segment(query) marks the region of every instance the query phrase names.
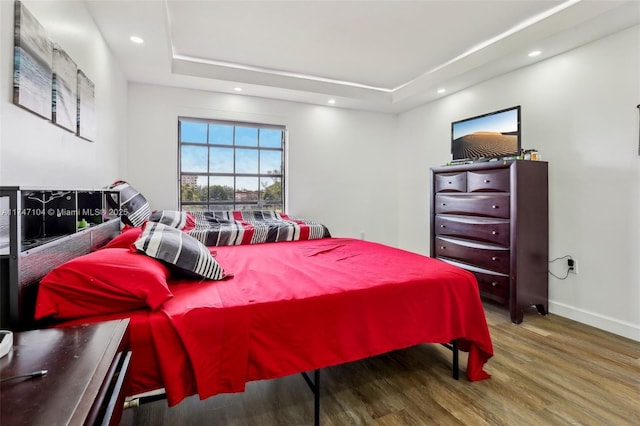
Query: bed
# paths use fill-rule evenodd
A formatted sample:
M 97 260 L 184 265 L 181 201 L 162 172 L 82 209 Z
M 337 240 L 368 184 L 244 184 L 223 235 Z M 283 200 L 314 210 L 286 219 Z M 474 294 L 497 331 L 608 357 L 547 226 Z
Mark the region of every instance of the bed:
M 423 343 L 443 344 L 454 350 L 454 371 L 457 367 L 457 349 L 469 352 L 466 375 L 472 382 L 490 377 L 482 368 L 494 352 L 475 278 L 471 273 L 432 258 L 371 242 L 347 238 L 325 238 L 207 247 L 206 252 L 216 263 L 215 280 L 197 278 L 181 269 L 183 265 L 169 265 L 131 248 L 131 241 L 139 242 L 151 226 L 145 223 L 143 232 L 137 227 L 128 227 L 102 248 L 58 265 L 41 281 L 35 309 L 36 319 L 49 325 L 62 326 L 130 317 L 130 342 L 133 353 L 128 394 L 135 395 L 164 387 L 168 404 L 173 406 L 192 394 L 203 399 L 221 393 L 242 392 L 247 382 L 302 373 L 315 394 L 315 424 L 319 422 L 319 369 Z M 174 236 L 165 225 L 152 225 Z M 177 238 L 186 239 L 187 232 L 179 229 Z M 125 277 L 123 282 L 112 284 L 113 277 Z M 314 372 L 313 381 L 306 372 Z M 88 292 L 86 281 L 92 283 Z
M 317 239 L 331 237 L 328 228 L 322 224 L 313 222 L 303 218 L 291 217 L 285 213 L 268 210 L 244 211 L 228 211 L 192 212 L 185 212 L 185 226 L 184 230 L 207 246 L 258 244 L 268 242 L 274 242 Z M 172 212 L 163 211 L 157 214 L 172 216 Z

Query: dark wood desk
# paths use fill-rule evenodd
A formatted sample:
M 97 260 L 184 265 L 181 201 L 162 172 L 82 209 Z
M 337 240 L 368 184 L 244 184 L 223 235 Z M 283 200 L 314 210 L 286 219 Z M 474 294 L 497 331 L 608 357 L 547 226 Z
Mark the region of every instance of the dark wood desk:
M 128 319 L 71 327 L 28 331 L 15 334 L 13 349 L 4 357 L 0 359 L 0 378 L 6 378 L 41 370 L 49 370 L 45 376 L 35 378 L 10 380 L 0 384 L 0 425 L 44 425 L 119 424 L 122 413 L 125 383 L 131 354 L 128 350 Z

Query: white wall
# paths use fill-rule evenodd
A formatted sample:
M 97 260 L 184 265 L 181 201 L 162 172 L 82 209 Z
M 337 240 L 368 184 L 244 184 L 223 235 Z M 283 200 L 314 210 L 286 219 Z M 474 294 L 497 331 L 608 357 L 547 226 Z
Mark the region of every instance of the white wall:
M 396 181 L 396 148 L 393 143 L 395 132 L 396 117 L 391 115 L 361 112 L 244 96 L 139 84 L 129 84 L 129 143 L 126 150 L 128 160 L 124 178 L 147 198 L 154 209 L 176 209 L 178 205 L 178 167 L 177 116 L 208 118 L 285 125 L 288 131 L 287 174 L 287 211 L 291 214 L 305 217 L 326 224 L 334 236 L 359 237 L 362 231 L 367 239 L 396 245 L 396 226 L 397 210 L 395 201 Z
M 400 115 L 398 125 L 399 178 L 398 193 L 398 244 L 404 248 L 428 254 L 429 229 L 428 216 L 429 167 L 446 163 L 450 158 L 450 122 L 515 105 L 522 105 L 523 148 L 538 148 L 544 160 L 549 162 L 550 218 L 550 258 L 571 254 L 578 263 L 578 273 L 563 280 L 549 277 L 550 311 L 640 341 L 640 158 L 638 154 L 639 120 L 637 105 L 640 101 L 640 26 L 630 29 L 526 68 L 505 75 Z M 560 261 L 549 266 L 556 274 L 565 275 Z
M 22 2 L 47 31 L 50 39 L 58 43 L 95 84 L 96 138 L 94 142 L 88 142 L 36 115 L 13 104 L 13 55 L 14 1 L 0 1 L 0 77 L 0 185 L 7 185 L 88 188 L 102 187 L 114 181 L 120 174 L 121 155 L 126 139 L 126 81 L 99 32 L 84 3 L 77 1 L 26 1 Z

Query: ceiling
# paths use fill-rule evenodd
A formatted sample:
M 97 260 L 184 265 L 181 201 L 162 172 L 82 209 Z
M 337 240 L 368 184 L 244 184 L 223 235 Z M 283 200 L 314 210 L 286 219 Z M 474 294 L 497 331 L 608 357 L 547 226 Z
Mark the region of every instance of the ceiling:
M 332 98 L 336 107 L 400 113 L 496 76 L 550 57 L 631 26 L 640 23 L 640 1 L 590 0 L 532 0 L 324 1 L 287 1 L 85 0 L 92 16 L 128 80 L 132 81 L 325 105 Z M 144 44 L 134 44 L 128 38 L 133 35 L 143 38 Z M 533 49 L 542 53 L 533 59 L 527 55 Z

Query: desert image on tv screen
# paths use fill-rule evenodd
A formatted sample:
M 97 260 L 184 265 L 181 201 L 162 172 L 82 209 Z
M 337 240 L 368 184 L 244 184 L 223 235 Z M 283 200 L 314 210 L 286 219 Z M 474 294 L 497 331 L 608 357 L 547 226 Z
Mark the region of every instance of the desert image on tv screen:
M 511 109 L 506 111 L 452 123 L 452 153 L 453 159 L 473 159 L 487 157 L 496 157 L 512 155 L 518 153 L 518 109 Z

